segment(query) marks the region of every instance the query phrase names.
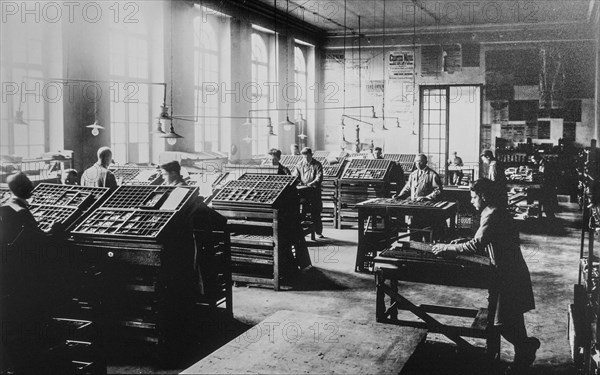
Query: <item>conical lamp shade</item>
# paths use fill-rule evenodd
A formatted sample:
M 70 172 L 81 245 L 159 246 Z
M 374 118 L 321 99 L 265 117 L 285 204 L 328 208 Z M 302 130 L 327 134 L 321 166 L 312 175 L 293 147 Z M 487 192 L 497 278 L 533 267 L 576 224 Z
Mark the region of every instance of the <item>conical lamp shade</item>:
M 172 139 L 177 139 L 182 138 L 184 137 L 180 135 L 175 132 L 174 129 L 173 125 L 171 124 L 169 132 L 161 136 L 161 138 Z

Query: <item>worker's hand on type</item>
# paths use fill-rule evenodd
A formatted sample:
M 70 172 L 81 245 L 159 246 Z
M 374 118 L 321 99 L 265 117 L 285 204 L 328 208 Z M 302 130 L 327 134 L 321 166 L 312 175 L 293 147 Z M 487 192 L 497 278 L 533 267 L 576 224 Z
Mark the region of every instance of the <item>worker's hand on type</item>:
M 462 237 L 460 238 L 458 238 L 451 241 L 450 244 L 458 244 L 467 242 L 471 239 L 470 238 Z
M 432 248 L 432 252 L 436 255 L 442 256 L 446 258 L 452 258 L 456 256 L 456 252 L 454 248 L 451 246 L 447 244 L 435 244 Z
M 419 202 L 428 200 L 428 198 L 424 196 L 419 196 L 415 198 L 415 201 Z

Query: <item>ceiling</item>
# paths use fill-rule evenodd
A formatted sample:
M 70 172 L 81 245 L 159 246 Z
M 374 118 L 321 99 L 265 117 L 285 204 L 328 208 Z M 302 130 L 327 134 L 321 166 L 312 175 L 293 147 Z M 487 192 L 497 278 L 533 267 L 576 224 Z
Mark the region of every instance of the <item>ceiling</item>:
M 276 6 L 280 17 L 299 20 L 309 24 L 323 32 L 330 37 L 346 35 L 354 33 L 373 35 L 416 30 L 423 32 L 429 30 L 442 31 L 475 31 L 493 28 L 497 30 L 506 27 L 512 28 L 517 27 L 565 27 L 589 22 L 595 0 L 538 0 L 534 1 L 504 0 L 455 0 L 451 1 L 435 0 L 257 0 L 272 9 Z

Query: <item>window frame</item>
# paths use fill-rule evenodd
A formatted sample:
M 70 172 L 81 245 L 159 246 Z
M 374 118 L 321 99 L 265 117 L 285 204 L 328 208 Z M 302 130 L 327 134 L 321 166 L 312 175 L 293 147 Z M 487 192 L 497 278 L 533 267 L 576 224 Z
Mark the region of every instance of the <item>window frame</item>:
M 251 81 L 260 87 L 260 96 L 257 102 L 251 100 L 251 110 L 256 111 L 267 112 L 274 108 L 273 104 L 277 98 L 271 98 L 271 87 L 266 87 L 264 83 L 278 82 L 277 77 L 277 73 L 274 68 L 279 64 L 274 63 L 278 56 L 274 56 L 276 48 L 273 48 L 277 42 L 277 36 L 274 32 L 266 31 L 262 28 L 258 28 L 253 26 L 251 38 Z M 267 128 L 265 124 L 259 120 L 254 119 L 251 131 L 252 137 L 251 141 L 252 147 L 252 155 L 261 155 L 267 153 L 269 146 L 269 135 L 267 135 Z M 260 40 L 264 47 L 265 59 L 260 61 L 255 58 L 255 40 Z M 257 79 L 259 67 L 263 69 L 266 73 L 266 81 L 260 81 Z M 253 85 L 253 95 L 252 100 L 256 96 Z M 260 117 L 267 116 L 259 112 Z
M 44 30 L 43 26 L 38 25 L 37 33 L 33 32 L 28 33 L 28 37 L 24 39 L 12 38 L 9 32 L 4 33 L 2 39 L 3 45 L 6 49 L 2 51 L 2 76 L 4 82 L 12 82 L 18 85 L 18 95 L 2 104 L 6 110 L 1 119 L 2 124 L 6 124 L 6 134 L 7 142 L 0 144 L 0 155 L 17 155 L 16 150 L 23 147 L 27 152 L 18 154 L 26 159 L 38 157 L 43 153 L 49 151 L 50 144 L 49 103 L 41 97 L 46 83 L 47 67 L 44 61 L 47 56 L 46 50 L 48 34 Z M 41 122 L 41 129 L 43 130 L 42 143 L 31 144 L 32 122 Z M 41 100 L 41 118 L 32 118 L 31 100 L 30 95 L 34 95 L 34 100 L 38 105 Z M 17 126 L 27 127 L 26 135 L 28 139 L 21 144 L 17 144 Z M 21 47 L 25 54 L 25 61 L 16 61 L 15 43 L 22 44 L 24 40 L 25 45 Z M 23 125 L 15 124 L 16 111 L 20 108 L 23 112 L 24 121 L 30 125 Z M 40 57 L 39 63 L 31 61 L 32 51 L 39 51 Z M 21 80 L 17 81 L 18 71 L 22 71 Z M 35 48 L 29 45 L 35 42 L 40 45 Z M 34 93 L 28 93 L 35 86 Z M 38 148 L 41 152 L 35 151 L 31 148 Z M 23 77 L 35 77 L 40 78 L 25 78 Z
M 208 103 L 202 103 L 203 91 L 204 85 L 207 76 L 212 76 L 212 73 L 216 73 L 216 83 L 223 82 L 224 73 L 222 68 L 223 54 L 223 50 L 219 47 L 222 43 L 224 30 L 218 26 L 221 21 L 216 16 L 211 14 L 202 7 L 198 9 L 199 14 L 194 18 L 194 107 L 196 115 L 198 118 L 195 124 L 195 132 L 194 147 L 195 151 L 221 151 L 221 146 L 223 142 L 223 128 L 225 121 L 219 116 L 224 116 L 224 104 L 215 96 L 210 96 L 216 98 L 216 106 L 207 106 Z M 202 42 L 203 32 L 202 28 L 198 29 L 196 25 L 201 26 L 206 23 L 210 33 L 215 37 L 211 39 L 212 45 L 216 48 L 206 48 L 202 46 Z M 206 56 L 216 58 L 217 72 L 211 71 L 207 73 L 206 68 Z M 211 134 L 216 129 L 216 139 L 209 136 L 207 140 L 207 133 Z M 202 65 L 197 61 L 196 56 L 202 56 Z M 207 132 L 207 127 L 214 127 L 213 131 Z M 210 149 L 207 148 L 207 142 L 210 142 Z M 201 116 L 212 116 L 209 118 L 204 118 Z M 204 69 L 198 69 L 201 65 Z
M 152 104 L 154 100 L 151 76 L 153 70 L 152 61 L 152 52 L 153 44 L 151 40 L 150 25 L 146 24 L 139 24 L 140 30 L 130 30 L 131 24 L 115 24 L 110 27 L 109 34 L 109 48 L 110 62 L 109 73 L 111 81 L 118 81 L 116 93 L 120 101 L 115 101 L 115 90 L 110 89 L 110 117 L 111 121 L 110 144 L 117 159 L 122 158 L 127 163 L 148 164 L 152 162 L 153 151 L 152 130 Z M 147 46 L 145 59 L 147 63 L 146 72 L 146 77 L 140 77 L 130 72 L 130 60 L 133 55 L 127 54 L 127 47 L 123 56 L 115 54 L 113 38 L 119 39 L 126 46 L 132 40 L 144 40 Z M 137 131 L 137 141 L 131 141 L 132 116 L 142 103 L 147 104 L 148 110 L 147 116 L 148 122 L 136 121 Z M 139 101 L 134 95 L 132 102 L 121 102 L 121 97 L 125 98 L 130 93 L 127 89 L 126 83 L 139 84 L 137 91 L 147 90 L 147 96 L 143 98 L 139 97 Z M 125 128 L 125 141 L 117 142 L 115 128 L 116 124 L 123 124 Z M 122 75 L 113 72 L 114 60 L 115 56 L 121 57 L 124 70 Z M 124 105 L 124 117 L 123 121 L 117 121 L 114 117 L 117 111 L 116 105 Z M 137 162 L 129 160 L 132 144 L 137 144 Z M 146 142 L 140 142 L 140 127 L 145 124 L 147 133 Z M 146 161 L 141 161 L 140 155 L 141 145 L 147 148 Z M 125 145 L 125 155 L 118 151 L 120 145 Z M 136 61 L 141 59 L 136 56 Z

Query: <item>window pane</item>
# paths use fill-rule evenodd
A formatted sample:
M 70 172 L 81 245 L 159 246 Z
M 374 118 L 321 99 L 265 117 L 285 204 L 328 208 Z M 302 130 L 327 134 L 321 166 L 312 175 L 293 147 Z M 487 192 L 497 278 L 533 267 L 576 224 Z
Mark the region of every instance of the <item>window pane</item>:
M 14 142 L 15 146 L 27 145 L 28 143 L 28 139 L 29 131 L 28 126 L 20 124 L 15 124 L 14 127 Z
M 140 143 L 139 152 L 139 162 L 142 163 L 146 163 L 150 162 L 149 149 L 150 146 L 149 143 Z
M 115 139 L 120 141 L 128 139 L 126 137 L 126 124 L 121 122 L 116 122 L 115 121 L 113 130 L 111 135 L 112 135 L 114 139 Z
M 121 163 L 126 163 L 127 161 L 127 152 L 126 145 L 124 144 L 114 144 L 116 145 L 112 148 L 114 149 L 113 156 L 116 162 Z
M 29 143 L 33 145 L 44 145 L 44 125 L 43 121 L 29 121 Z
M 128 127 L 129 131 L 129 139 L 128 139 L 130 143 L 137 143 L 138 141 L 138 125 L 130 122 Z
M 149 134 L 150 130 L 149 129 L 149 125 L 145 123 L 142 123 L 138 125 L 138 134 L 139 142 L 144 143 L 149 143 Z

